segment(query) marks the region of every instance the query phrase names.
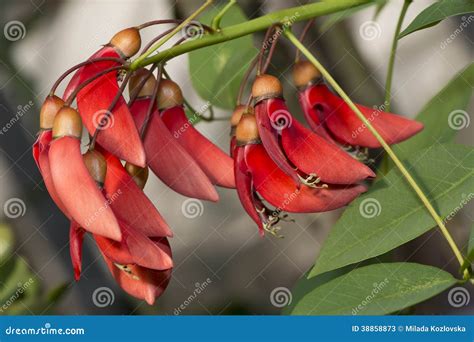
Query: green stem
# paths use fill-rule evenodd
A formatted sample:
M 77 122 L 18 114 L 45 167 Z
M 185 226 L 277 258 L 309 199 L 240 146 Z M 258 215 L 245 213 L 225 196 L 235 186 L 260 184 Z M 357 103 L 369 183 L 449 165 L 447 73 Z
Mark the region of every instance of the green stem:
M 236 0 L 229 0 L 229 1 L 221 10 L 218 14 L 216 14 L 212 20 L 211 24 L 211 28 L 216 31 L 219 31 L 220 29 L 220 24 L 222 19 L 225 14 L 236 2 Z
M 394 35 L 390 54 L 387 74 L 385 90 L 385 101 L 386 111 L 390 113 L 391 101 L 391 94 L 392 82 L 395 60 L 396 53 L 398 42 L 398 38 L 407 10 L 409 6 L 413 0 L 405 0 L 401 11 L 399 17 L 398 21 Z
M 293 23 L 310 19 L 321 16 L 330 14 L 371 2 L 371 0 L 336 0 L 330 1 L 318 2 L 296 7 L 286 9 L 275 12 L 238 24 L 226 27 L 212 34 L 207 34 L 199 39 L 192 40 L 158 53 L 150 57 L 145 57 L 141 56 L 131 64 L 134 69 L 155 63 L 168 60 L 172 58 L 197 49 L 213 45 L 238 38 L 247 35 L 264 30 L 273 25 L 278 24 Z
M 286 36 L 307 58 L 321 73 L 327 81 L 370 131 L 381 145 L 397 167 L 418 196 L 439 227 L 441 231 L 455 255 L 461 266 L 464 260 L 463 256 L 451 235 L 444 224 L 442 220 L 426 196 L 406 168 L 383 138 L 371 124 L 345 92 L 325 68 L 297 38 L 293 34 L 289 29 L 284 31 Z
M 188 25 L 191 21 L 204 11 L 214 0 L 206 0 L 206 2 L 193 13 L 185 20 L 180 24 L 161 40 L 154 45 L 147 51 L 140 56 L 134 61 L 130 65 L 131 70 L 136 70 L 144 65 L 141 65 L 142 61 L 146 60 L 149 56 L 169 40 L 184 27 Z

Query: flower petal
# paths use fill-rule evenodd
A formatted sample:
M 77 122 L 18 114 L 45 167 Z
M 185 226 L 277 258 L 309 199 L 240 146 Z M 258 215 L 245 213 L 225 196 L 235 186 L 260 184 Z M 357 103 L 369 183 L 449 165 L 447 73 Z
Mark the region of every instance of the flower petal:
M 196 162 L 180 144 L 176 140 L 169 131 L 159 115 L 156 111 L 153 112 L 148 125 L 144 141 L 148 164 L 152 170 L 164 183 L 175 191 L 185 196 L 190 197 L 213 201 L 218 201 L 218 195 L 214 187 L 209 179 Z M 144 122 L 150 99 L 138 99 L 132 105 L 131 110 L 137 127 L 141 127 Z
M 266 200 L 281 211 L 303 213 L 329 211 L 343 206 L 355 199 L 358 195 L 367 189 L 362 185 L 344 186 L 329 185 L 329 188 L 320 189 L 310 188 L 306 186 L 302 186 L 299 190 L 294 184 L 290 177 L 280 170 L 267 153 L 261 144 L 245 146 L 245 156 L 247 164 L 252 173 L 252 177 L 256 191 Z
M 75 280 L 78 281 L 80 278 L 82 267 L 82 248 L 85 231 L 79 225 L 73 221 L 71 221 L 70 226 L 69 240 L 70 246 L 70 254 L 73 267 Z
M 121 239 L 121 235 L 120 228 L 113 212 L 109 204 L 102 194 L 97 185 L 90 175 L 84 163 L 80 148 L 80 141 L 76 138 L 65 136 L 55 140 L 50 144 L 49 157 L 52 180 L 59 198 L 72 219 L 78 223 L 82 228 L 93 233 L 102 235 L 118 241 Z
M 107 172 L 104 184 L 104 188 L 107 198 L 111 201 L 111 206 L 117 218 L 129 225 L 136 226 L 144 235 L 157 237 L 164 236 L 171 236 L 173 235 L 168 225 L 153 204 L 144 193 L 136 184 L 133 179 L 127 172 L 118 158 L 109 153 L 104 151 L 103 154 L 107 162 Z
M 235 188 L 235 183 L 233 171 L 233 160 L 219 148 L 210 141 L 194 128 L 193 123 L 187 118 L 183 108 L 179 106 L 167 109 L 160 113 L 161 117 L 171 133 L 177 140 L 193 157 L 209 178 L 213 184 L 228 188 Z

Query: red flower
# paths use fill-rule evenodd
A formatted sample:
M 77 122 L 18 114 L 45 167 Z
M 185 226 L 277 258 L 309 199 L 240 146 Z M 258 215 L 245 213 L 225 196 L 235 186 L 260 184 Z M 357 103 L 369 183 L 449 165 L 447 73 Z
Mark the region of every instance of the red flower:
M 147 158 L 147 162 L 153 172 L 168 186 L 177 192 L 187 196 L 206 200 L 217 201 L 218 195 L 210 180 L 194 159 L 179 143 L 171 134 L 156 109 L 154 109 L 147 125 L 144 137 L 144 145 Z M 131 111 L 137 127 L 141 128 L 145 121 L 149 107 L 154 105 L 151 101 L 150 97 L 154 90 L 156 81 L 153 76 L 149 76 L 138 97 L 131 106 Z M 131 80 L 130 87 L 130 92 L 132 92 L 143 77 L 147 77 L 148 73 L 141 72 L 134 75 Z
M 255 109 L 259 132 L 264 146 L 270 156 L 281 169 L 295 180 L 295 176 L 305 184 L 310 186 L 321 182 L 335 184 L 352 184 L 376 175 L 365 165 L 355 160 L 337 146 L 326 141 L 300 124 L 289 112 L 282 97 L 282 88 L 280 82 L 275 77 L 268 75 L 257 76 L 252 88 L 252 95 L 256 102 Z
M 109 72 L 93 81 L 77 93 L 77 105 L 85 126 L 91 135 L 98 128 L 102 130 L 101 134 L 97 137 L 97 142 L 108 151 L 120 158 L 139 166 L 145 167 L 145 153 L 138 133 L 136 129 L 125 99 L 119 93 L 119 87 L 116 72 Z M 108 44 L 94 54 L 91 58 L 106 57 L 113 57 L 120 58 L 133 56 L 139 49 L 141 42 L 139 33 L 136 28 L 130 28 L 117 33 Z M 80 68 L 72 78 L 63 96 L 65 100 L 80 86 L 89 79 L 111 67 L 120 65 L 113 61 L 101 61 L 89 64 Z M 111 105 L 114 107 L 108 112 Z
M 342 99 L 332 93 L 322 81 L 321 74 L 309 61 L 303 61 L 296 64 L 293 74 L 295 85 L 300 88 L 299 99 L 307 121 L 313 131 L 330 141 L 335 141 L 344 145 L 374 148 L 382 147 L 379 142 L 352 110 Z M 394 114 L 385 112 L 380 109 L 373 109 L 357 104 L 358 108 L 388 144 L 394 144 L 407 139 L 423 129 L 423 125 L 416 121 L 404 118 Z
M 319 187 L 302 185 L 299 189 L 292 179 L 279 168 L 269 155 L 262 144 L 254 115 L 244 113 L 236 129 L 236 146 L 234 150 L 234 167 L 237 189 L 240 200 L 244 208 L 251 218 L 257 223 L 261 236 L 266 231 L 274 233 L 273 227 L 280 219 L 286 217 L 281 212 L 292 212 L 301 213 L 329 211 L 338 208 L 347 204 L 367 189 L 361 185 L 343 185 L 325 184 Z M 265 207 L 262 198 L 277 209 L 273 210 Z

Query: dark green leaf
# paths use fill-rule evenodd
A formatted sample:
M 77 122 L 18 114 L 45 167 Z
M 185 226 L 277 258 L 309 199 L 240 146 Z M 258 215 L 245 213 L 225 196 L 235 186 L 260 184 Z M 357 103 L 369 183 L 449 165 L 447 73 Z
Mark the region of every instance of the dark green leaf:
M 5 303 L 9 306 L 24 296 L 25 290 L 38 281 L 33 275 L 24 259 L 20 257 L 18 257 L 1 266 L 3 267 L 9 267 L 9 271 L 5 277 L 2 277 L 0 287 L 0 303 Z
M 399 39 L 413 32 L 436 25 L 441 21 L 449 17 L 457 15 L 466 14 L 474 12 L 474 1 L 470 0 L 441 0 L 430 6 L 424 10 L 409 24 L 407 28 L 400 33 Z M 465 21 L 463 25 L 469 25 L 469 21 Z M 470 16 L 465 20 L 469 20 Z
M 418 197 L 397 169 L 393 169 L 385 177 L 374 184 L 370 190 L 351 203 L 333 228 L 325 242 L 315 265 L 310 273 L 310 277 L 371 258 L 391 250 L 419 236 L 434 227 L 436 224 Z M 460 205 L 467 194 L 474 193 L 474 151 L 472 147 L 450 144 L 438 144 L 424 150 L 404 162 L 414 178 L 442 217 L 448 216 Z
M 466 259 L 462 265 L 460 273 L 461 273 L 466 269 L 470 267 L 474 261 L 474 224 L 471 229 L 467 249 L 467 255 Z
M 348 273 L 330 281 L 316 288 L 303 297 L 295 306 L 291 313 L 295 315 L 380 315 L 392 313 L 428 299 L 454 285 L 457 281 L 452 275 L 438 268 L 412 263 L 382 263 L 358 268 Z
M 394 150 L 399 157 L 403 159 L 424 148 L 431 146 L 435 143 L 443 143 L 452 142 L 455 136 L 463 126 L 469 120 L 468 113 L 465 111 L 472 95 L 474 84 L 474 63 L 473 62 L 457 75 L 438 93 L 427 103 L 415 119 L 424 124 L 424 129 L 418 134 L 404 142 L 393 146 Z
M 242 78 L 252 59 L 257 55 L 258 51 L 253 45 L 252 36 L 248 35 L 240 38 L 216 45 L 196 50 L 189 54 L 189 61 L 192 84 L 198 93 L 203 99 L 208 100 L 211 104 L 222 108 L 231 109 L 235 108 L 237 94 Z M 233 5 L 225 15 L 222 21 L 222 27 L 244 22 L 248 19 L 237 5 Z M 202 19 L 202 23 L 209 24 L 213 17 L 221 8 L 216 7 L 205 14 Z

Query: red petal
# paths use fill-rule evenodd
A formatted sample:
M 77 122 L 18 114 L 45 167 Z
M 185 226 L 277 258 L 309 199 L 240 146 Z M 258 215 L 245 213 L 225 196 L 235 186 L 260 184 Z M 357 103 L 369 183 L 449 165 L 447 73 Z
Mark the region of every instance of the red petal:
M 192 123 L 188 120 L 182 107 L 173 107 L 160 113 L 164 122 L 169 130 L 178 141 L 193 157 L 209 178 L 213 184 L 229 188 L 235 188 L 235 183 L 233 171 L 233 160 L 219 148 L 211 142 L 198 131 L 194 127 Z
M 163 270 L 168 269 L 173 267 L 173 262 L 171 256 L 171 251 L 168 247 L 164 248 L 154 240 L 146 236 L 138 230 L 121 222 L 123 238 L 121 242 L 117 242 L 95 234 L 94 237 L 100 250 L 109 258 L 115 262 L 121 264 L 135 264 L 152 269 Z
M 271 124 L 269 116 L 272 112 L 270 107 L 274 99 L 268 99 L 257 104 L 255 108 L 255 114 L 258 125 L 259 134 L 263 144 L 274 162 L 288 175 L 292 178 L 295 183 L 299 186 L 300 182 L 296 171 L 288 161 L 287 157 L 284 154 L 278 140 L 278 134 Z
M 263 235 L 264 234 L 263 225 L 260 216 L 259 216 L 254 203 L 254 196 L 252 188 L 252 180 L 250 172 L 245 161 L 245 147 L 237 146 L 234 151 L 234 168 L 236 187 L 239 198 L 241 203 L 243 207 L 247 213 L 257 225 L 259 229 L 260 234 Z
M 75 280 L 78 281 L 80 278 L 82 266 L 82 248 L 85 231 L 79 225 L 71 220 L 69 237 L 70 241 L 70 254 L 73 267 Z
M 249 145 L 245 146 L 246 161 L 251 171 L 255 188 L 260 195 L 271 204 L 282 211 L 303 213 L 310 212 L 320 212 L 332 210 L 343 206 L 355 199 L 358 195 L 367 189 L 362 185 L 346 186 L 337 186 L 331 185 L 326 189 L 316 189 L 303 186 L 298 190 L 289 176 L 280 170 L 267 153 L 262 145 L 257 145 Z
M 164 183 L 175 191 L 184 195 L 190 197 L 213 201 L 218 201 L 218 195 L 214 187 L 209 179 L 196 162 L 176 140 L 169 131 L 156 110 L 152 115 L 148 125 L 144 141 L 148 164 L 152 170 Z M 141 127 L 146 115 L 147 109 L 150 102 L 150 99 L 139 99 L 134 102 L 131 108 L 137 127 Z
M 381 146 L 375 137 L 342 99 L 335 95 L 324 85 L 317 85 L 310 88 L 309 100 L 313 107 L 317 108 L 318 104 L 323 104 L 321 117 L 323 117 L 328 128 L 335 137 L 342 142 L 354 146 L 358 146 L 376 148 Z M 372 125 L 381 135 L 388 144 L 394 144 L 407 139 L 423 129 L 423 125 L 416 121 L 412 120 L 376 109 L 366 107 L 361 105 L 356 105 L 359 109 Z
M 103 255 L 109 270 L 121 288 L 131 295 L 139 299 L 145 300 L 149 305 L 153 305 L 156 298 L 162 294 L 168 285 L 171 277 L 172 270 L 158 271 L 149 269 L 136 265 L 127 265 L 129 272 L 128 273 L 118 268 L 110 259 Z
M 295 119 L 294 119 L 291 125 L 282 131 L 282 144 L 285 151 L 291 161 L 302 171 L 307 174 L 316 173 L 319 178 L 324 182 L 335 184 L 353 184 L 369 177 L 376 177 L 371 169 L 362 163 L 357 161 L 335 144 L 325 141 L 324 139 L 303 126 Z
M 129 225 L 136 226 L 144 234 L 148 236 L 167 236 L 171 237 L 173 235 L 169 227 L 153 204 L 136 184 L 130 175 L 126 172 L 119 159 L 108 153 L 103 153 L 107 161 L 107 172 L 104 185 L 104 189 L 107 197 L 111 202 L 111 206 L 117 218 Z
M 81 227 L 93 233 L 102 235 L 118 241 L 121 239 L 121 235 L 120 228 L 108 201 L 105 199 L 94 180 L 93 180 L 84 164 L 80 149 L 80 141 L 75 138 L 66 136 L 55 140 L 50 144 L 49 158 L 50 162 L 51 174 L 54 186 L 61 201 L 73 220 L 77 222 Z

